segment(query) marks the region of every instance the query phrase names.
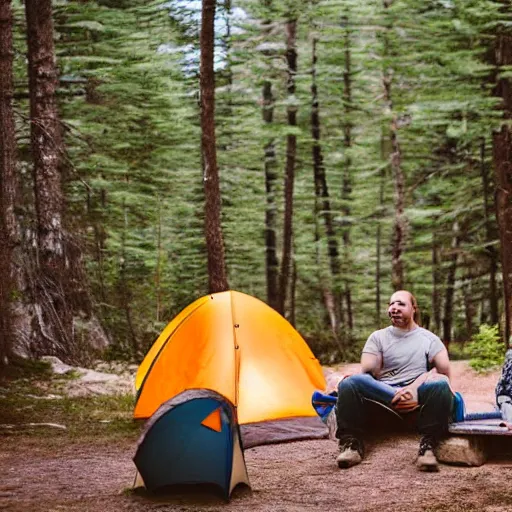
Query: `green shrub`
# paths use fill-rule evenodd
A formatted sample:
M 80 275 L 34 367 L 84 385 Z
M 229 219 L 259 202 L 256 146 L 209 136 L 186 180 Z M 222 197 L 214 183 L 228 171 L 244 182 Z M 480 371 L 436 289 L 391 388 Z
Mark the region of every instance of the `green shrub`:
M 479 328 L 479 332 L 471 337 L 471 341 L 468 346 L 468 354 L 470 358 L 470 366 L 477 371 L 483 371 L 488 370 L 503 364 L 505 351 L 505 347 L 501 340 L 497 325 L 491 326 L 483 323 Z
M 469 343 L 463 342 L 455 341 L 449 344 L 449 352 L 450 360 L 454 361 L 457 360 L 465 360 L 470 359 L 468 352 L 468 347 Z

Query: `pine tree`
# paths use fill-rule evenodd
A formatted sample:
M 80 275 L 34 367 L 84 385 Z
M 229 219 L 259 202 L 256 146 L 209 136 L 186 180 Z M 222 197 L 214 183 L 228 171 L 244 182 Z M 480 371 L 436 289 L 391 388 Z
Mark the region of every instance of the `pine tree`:
M 4 365 L 9 359 L 13 352 L 13 348 L 20 346 L 19 336 L 16 329 L 15 312 L 14 304 L 16 296 L 19 292 L 16 271 L 14 263 L 15 250 L 19 245 L 19 229 L 15 211 L 19 205 L 15 127 L 13 107 L 13 44 L 12 37 L 13 21 L 11 1 L 0 2 L 0 274 L 2 278 L 0 282 L 0 366 Z
M 210 293 L 224 291 L 229 288 L 225 267 L 224 250 L 224 244 L 221 225 L 221 202 L 216 153 L 215 122 L 215 86 L 214 63 L 214 25 L 216 0 L 204 0 L 202 10 L 201 33 L 201 57 L 200 80 L 201 108 L 202 146 L 205 199 L 205 230 L 208 258 L 209 289 Z

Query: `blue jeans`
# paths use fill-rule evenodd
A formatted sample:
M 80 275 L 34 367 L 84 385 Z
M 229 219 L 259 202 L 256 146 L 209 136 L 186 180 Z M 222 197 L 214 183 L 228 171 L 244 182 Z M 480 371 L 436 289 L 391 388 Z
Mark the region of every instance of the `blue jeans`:
M 393 386 L 379 381 L 369 374 L 357 374 L 346 378 L 339 383 L 336 408 L 337 422 L 337 439 L 347 435 L 359 437 L 371 423 L 368 412 L 370 402 L 376 402 L 391 409 L 391 401 L 399 386 Z M 418 395 L 419 409 L 413 414 L 417 414 L 417 425 L 420 435 L 430 435 L 438 437 L 446 433 L 452 414 L 454 397 L 447 381 L 443 380 L 425 382 L 418 389 Z

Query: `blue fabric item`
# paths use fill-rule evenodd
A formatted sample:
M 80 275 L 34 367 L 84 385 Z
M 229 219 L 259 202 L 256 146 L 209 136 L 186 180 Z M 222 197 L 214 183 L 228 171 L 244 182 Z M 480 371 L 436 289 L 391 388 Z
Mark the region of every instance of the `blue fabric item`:
M 232 474 L 234 431 L 237 427 L 232 420 L 233 416 L 228 402 L 214 397 L 192 399 L 171 407 L 158 417 L 142 436 L 135 456 L 134 461 L 147 489 L 151 491 L 174 484 L 195 484 L 208 483 L 217 485 L 221 488 L 225 496 L 229 498 L 229 490 Z M 220 407 L 221 428 L 220 432 L 202 425 L 202 421 Z
M 463 398 L 460 392 L 455 392 L 454 399 L 454 405 L 453 418 L 452 418 L 454 422 L 459 422 L 464 421 L 465 415 L 465 406 Z
M 454 401 L 454 408 L 453 421 L 459 423 L 459 422 L 479 420 L 486 419 L 501 419 L 502 415 L 500 410 L 486 411 L 471 413 L 466 413 L 464 401 L 461 393 L 457 392 L 456 391 Z
M 480 412 L 465 414 L 464 421 L 484 420 L 487 419 L 500 419 L 502 418 L 502 414 L 500 410 L 493 410 L 495 411 Z
M 314 391 L 312 397 L 312 403 L 313 407 L 324 423 L 327 421 L 327 418 L 335 405 L 337 401 L 337 397 L 331 394 L 325 394 L 319 391 Z

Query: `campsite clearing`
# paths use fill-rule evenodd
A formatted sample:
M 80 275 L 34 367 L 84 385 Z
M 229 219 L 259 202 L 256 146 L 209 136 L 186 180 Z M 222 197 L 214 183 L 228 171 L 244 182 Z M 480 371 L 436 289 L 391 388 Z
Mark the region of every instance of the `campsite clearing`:
M 99 427 L 87 433 L 69 424 L 70 419 L 83 420 L 83 415 L 65 416 L 63 412 L 58 418 L 46 417 L 47 422 L 67 423 L 67 430 L 40 426 L 38 432 L 28 429 L 4 429 L 0 435 L 0 510 L 16 512 L 60 512 L 91 511 L 113 512 L 172 511 L 278 511 L 291 512 L 316 509 L 323 511 L 352 511 L 503 512 L 512 510 L 512 448 L 509 443 L 500 445 L 498 456 L 481 467 L 468 468 L 442 465 L 439 473 L 426 474 L 418 473 L 413 464 L 417 447 L 417 438 L 413 435 L 402 436 L 390 435 L 372 439 L 368 445 L 368 454 L 363 464 L 346 471 L 338 470 L 334 462 L 337 444 L 328 440 L 305 441 L 256 447 L 246 450 L 245 454 L 252 492 L 242 488 L 236 489 L 229 504 L 212 494 L 178 495 L 150 499 L 146 495 L 133 493 L 130 488 L 135 472 L 132 460 L 138 435 L 137 429 L 126 429 L 122 432 Z M 481 375 L 475 374 L 465 362 L 457 361 L 453 363 L 455 388 L 463 393 L 470 407 L 491 403 L 499 371 Z M 118 409 L 115 413 L 115 421 L 120 421 Z M 67 402 L 66 410 L 72 410 L 71 403 Z M 103 416 L 95 421 L 107 421 Z M 351 365 L 340 370 L 355 368 Z

